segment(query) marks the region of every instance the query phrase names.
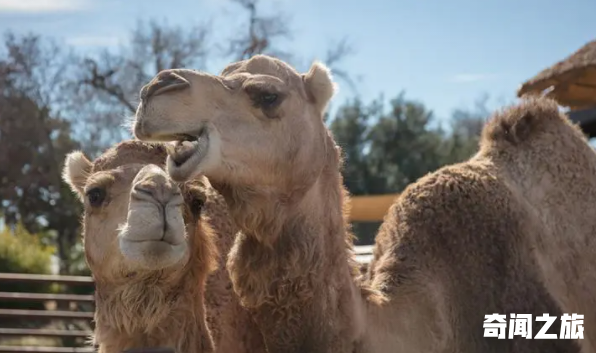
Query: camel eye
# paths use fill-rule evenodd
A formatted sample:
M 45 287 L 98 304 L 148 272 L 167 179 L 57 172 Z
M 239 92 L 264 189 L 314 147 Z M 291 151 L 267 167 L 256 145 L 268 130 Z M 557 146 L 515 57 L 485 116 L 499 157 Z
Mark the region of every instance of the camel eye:
M 193 198 L 190 205 L 190 209 L 193 215 L 199 215 L 204 205 L 204 200 L 201 198 Z
M 86 193 L 86 195 L 90 205 L 94 207 L 102 206 L 101 205 L 105 199 L 106 193 L 104 189 L 102 188 L 97 187 L 90 190 Z
M 276 103 L 278 99 L 278 95 L 274 93 L 261 93 L 258 98 L 260 102 L 258 102 L 261 107 L 266 108 L 270 107 Z
M 254 106 L 264 110 L 268 110 L 273 108 L 279 105 L 283 98 L 281 94 L 277 92 L 272 88 L 267 86 L 263 88 L 263 85 L 250 85 L 245 88 L 247 93 L 252 101 Z

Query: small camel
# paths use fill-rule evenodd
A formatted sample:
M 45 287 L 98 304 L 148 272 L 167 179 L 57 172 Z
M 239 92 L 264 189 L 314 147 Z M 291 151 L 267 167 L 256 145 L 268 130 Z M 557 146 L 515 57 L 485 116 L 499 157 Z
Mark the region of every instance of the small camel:
M 300 74 L 284 62 L 267 56 L 260 55 L 228 65 L 219 76 L 183 69 L 162 71 L 142 89 L 134 127 L 135 136 L 143 140 L 176 142 L 169 145 L 167 167 L 170 176 L 179 182 L 203 173 L 224 197 L 234 221 L 240 230 L 228 260 L 228 268 L 235 288 L 244 306 L 253 313 L 270 353 L 318 352 L 536 352 L 574 352 L 578 349 L 571 341 L 482 338 L 484 314 L 508 313 L 515 308 L 520 313 L 560 313 L 559 308 L 542 285 L 525 248 L 519 255 L 514 247 L 509 255 L 491 250 L 494 246 L 480 237 L 470 243 L 483 221 L 479 217 L 453 239 L 469 256 L 455 252 L 448 258 L 434 258 L 413 240 L 397 236 L 390 242 L 385 235 L 380 247 L 387 250 L 374 265 L 376 271 L 367 282 L 362 282 L 352 249 L 352 236 L 347 223 L 347 194 L 342 184 L 340 151 L 321 118 L 334 91 L 334 84 L 326 67 L 316 62 L 306 74 Z M 453 212 L 436 219 L 436 212 L 419 213 L 415 221 L 425 221 L 437 226 L 449 222 L 449 217 L 465 212 L 472 215 L 480 205 L 477 200 L 472 207 L 459 207 L 455 201 Z M 438 249 L 448 234 L 432 233 L 434 249 Z M 443 186 L 438 184 L 435 196 L 457 199 L 458 195 L 441 193 Z M 439 178 L 448 188 L 452 181 L 447 176 Z M 475 264 L 479 271 L 469 273 L 469 263 Z M 390 272 L 375 274 L 384 266 L 390 268 Z M 417 225 L 413 219 L 401 226 Z M 519 261 L 502 262 L 520 256 Z M 395 201 L 400 205 L 406 196 Z
M 214 344 L 217 353 L 256 352 L 263 351 L 262 337 L 234 294 L 225 268 L 215 268 L 217 252 L 214 243 L 224 251 L 228 252 L 235 233 L 228 218 L 225 204 L 205 179 L 177 185 L 163 171 L 166 155 L 164 146 L 136 141 L 125 141 L 110 149 L 92 163 L 80 152 L 74 152 L 67 157 L 63 174 L 64 178 L 85 204 L 84 225 L 85 255 L 96 283 L 96 330 L 94 339 L 101 353 L 120 353 L 125 349 L 164 346 L 175 347 L 177 353 L 212 352 Z M 163 236 L 163 244 L 156 240 Z

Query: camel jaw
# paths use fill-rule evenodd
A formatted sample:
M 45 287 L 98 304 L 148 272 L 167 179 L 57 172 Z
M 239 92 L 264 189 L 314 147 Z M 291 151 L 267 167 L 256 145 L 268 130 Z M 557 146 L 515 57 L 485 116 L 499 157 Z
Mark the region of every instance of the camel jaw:
M 167 163 L 167 171 L 171 178 L 179 183 L 190 179 L 200 171 L 204 161 L 208 159 L 211 139 L 208 128 L 204 127 L 198 133 L 190 135 L 185 135 L 174 142 L 168 143 L 166 149 L 168 154 Z

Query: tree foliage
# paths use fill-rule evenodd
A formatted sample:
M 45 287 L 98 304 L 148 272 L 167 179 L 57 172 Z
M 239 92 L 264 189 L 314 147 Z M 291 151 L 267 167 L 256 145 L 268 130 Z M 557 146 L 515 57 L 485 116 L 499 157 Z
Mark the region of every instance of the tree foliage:
M 78 217 L 79 209 L 71 193 L 61 180 L 61 170 L 65 154 L 79 147 L 78 143 L 71 138 L 71 123 L 60 115 L 65 104 L 62 94 L 68 79 L 65 68 L 66 58 L 54 43 L 42 40 L 39 36 L 31 35 L 20 37 L 9 34 L 5 36 L 3 55 L 0 59 L 0 197 L 0 210 L 4 216 L 4 222 L 10 226 L 21 224 L 30 232 L 50 234 L 57 247 L 60 257 L 66 257 L 76 242 L 79 224 Z
M 432 112 L 421 103 L 407 98 L 403 92 L 390 101 L 387 108 L 383 97 L 365 105 L 358 99 L 348 102 L 340 107 L 330 126 L 335 138 L 343 151 L 345 163 L 342 172 L 345 184 L 352 195 L 382 194 L 399 193 L 408 185 L 428 173 L 436 170 L 445 165 L 460 162 L 468 158 L 477 150 L 478 138 L 484 120 L 488 114 L 483 102 L 478 103 L 474 110 L 458 109 L 451 120 L 451 131 L 447 132 L 437 123 Z M 354 223 L 354 230 L 360 241 L 366 243 L 372 242 L 380 222 L 367 223 Z

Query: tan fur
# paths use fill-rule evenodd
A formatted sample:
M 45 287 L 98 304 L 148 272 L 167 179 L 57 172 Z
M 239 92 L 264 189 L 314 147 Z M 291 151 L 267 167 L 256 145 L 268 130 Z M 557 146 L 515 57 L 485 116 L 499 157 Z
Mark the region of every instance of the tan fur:
M 239 298 L 233 291 L 231 279 L 226 268 L 227 256 L 233 244 L 238 229 L 232 224 L 228 209 L 222 196 L 210 186 L 206 188 L 207 200 L 204 207 L 205 220 L 215 230 L 217 246 L 220 252 L 217 270 L 210 275 L 207 281 L 207 289 L 205 295 L 205 301 L 207 308 L 207 319 L 212 335 L 218 353 L 254 353 L 265 352 L 263 338 L 250 313 L 241 306 Z
M 484 313 L 502 312 L 559 314 L 560 310 L 543 286 L 525 234 L 530 230 L 528 211 L 516 206 L 506 185 L 484 163 L 472 162 L 443 169 L 410 186 L 393 207 L 384 225 L 367 281 L 361 279 L 351 250 L 352 242 L 345 212 L 347 199 L 339 171 L 341 163 L 339 150 L 321 119 L 329 96 L 310 84 L 325 80 L 308 80 L 281 61 L 258 55 L 252 59 L 232 64 L 219 77 L 181 69 L 174 71 L 190 83 L 187 89 L 144 99 L 138 109 L 135 130 L 137 137 L 148 140 L 167 140 L 208 127 L 209 146 L 193 164 L 168 162 L 168 171 L 173 178 L 184 179 L 203 172 L 226 200 L 233 218 L 241 231 L 229 256 L 228 266 L 234 286 L 244 306 L 250 309 L 263 333 L 269 352 L 540 352 L 575 352 L 578 348 L 567 340 L 482 339 Z M 281 102 L 270 110 L 256 106 L 251 86 L 256 81 L 283 96 Z
M 225 206 L 205 179 L 185 183 L 181 185 L 186 205 L 184 217 L 188 224 L 191 253 L 186 263 L 162 270 L 140 271 L 123 260 L 115 239 L 121 223 L 126 221 L 129 194 L 134 177 L 142 167 L 151 164 L 163 166 L 166 156 L 163 146 L 143 143 L 139 141 L 128 141 L 119 144 L 107 151 L 91 164 L 80 151 L 70 154 L 65 165 L 64 178 L 84 201 L 85 182 L 99 184 L 109 182 L 109 202 L 99 210 L 91 208 L 87 203 L 83 221 L 85 225 L 84 235 L 86 255 L 96 283 L 96 330 L 94 340 L 100 347 L 100 352 L 119 353 L 124 349 L 144 347 L 171 346 L 178 352 L 209 352 L 213 350 L 211 338 L 205 324 L 206 319 L 216 345 L 216 352 L 250 352 L 249 342 L 259 351 L 259 333 L 250 322 L 249 314 L 239 306 L 239 301 L 233 294 L 230 280 L 225 269 L 216 265 L 217 247 L 227 254 L 233 240 L 234 231 L 225 217 Z M 190 211 L 193 201 L 199 198 L 206 198 L 200 222 Z
M 596 295 L 596 247 L 594 240 L 596 233 L 596 213 L 593 208 L 596 201 L 596 154 L 579 127 L 573 124 L 559 111 L 556 103 L 552 100 L 532 98 L 517 106 L 498 114 L 483 132 L 479 159 L 491 160 L 502 179 L 506 180 L 509 187 L 516 194 L 536 225 L 528 234 L 546 285 L 566 313 L 584 314 L 585 339 L 581 342 L 583 352 L 594 352 L 596 347 Z

